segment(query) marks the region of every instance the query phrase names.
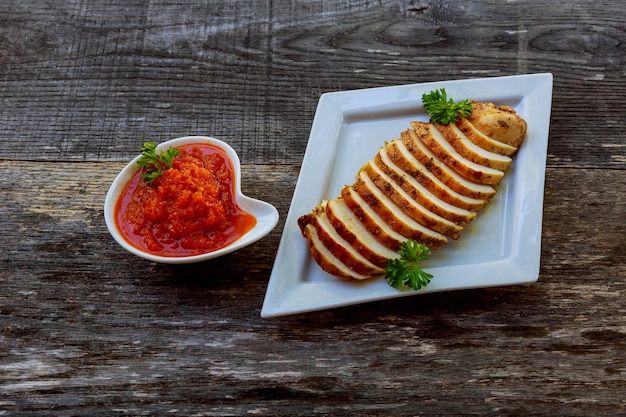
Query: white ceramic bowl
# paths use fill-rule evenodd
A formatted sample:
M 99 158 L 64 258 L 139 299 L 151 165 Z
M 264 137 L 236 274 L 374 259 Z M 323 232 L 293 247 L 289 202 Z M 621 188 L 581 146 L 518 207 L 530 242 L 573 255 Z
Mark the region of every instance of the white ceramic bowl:
M 257 221 L 256 225 L 242 237 L 225 247 L 215 251 L 199 255 L 175 257 L 169 256 L 161 256 L 143 251 L 127 242 L 118 230 L 115 221 L 115 205 L 121 193 L 128 182 L 139 169 L 137 162 L 139 155 L 128 164 L 117 176 L 110 187 L 105 200 L 104 211 L 106 224 L 110 233 L 119 245 L 128 251 L 138 256 L 154 262 L 177 264 L 190 263 L 204 261 L 230 253 L 255 242 L 265 236 L 276 226 L 279 217 L 277 209 L 268 203 L 245 196 L 241 191 L 241 171 L 239 157 L 232 147 L 224 142 L 207 136 L 186 136 L 161 143 L 157 147 L 157 152 L 170 148 L 192 144 L 210 144 L 223 149 L 232 162 L 235 179 L 235 198 L 240 208 L 254 216 Z

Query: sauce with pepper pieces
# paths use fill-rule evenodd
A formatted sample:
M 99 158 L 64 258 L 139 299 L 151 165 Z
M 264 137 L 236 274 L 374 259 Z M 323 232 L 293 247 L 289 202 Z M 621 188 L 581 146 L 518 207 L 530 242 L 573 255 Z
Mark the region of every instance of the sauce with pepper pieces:
M 255 226 L 257 218 L 239 208 L 235 199 L 235 187 L 233 166 L 227 155 L 217 146 L 206 144 L 193 144 L 179 147 L 181 152 L 174 160 L 172 166 L 149 185 L 141 180 L 141 169 L 134 175 L 125 187 L 116 205 L 115 212 L 117 228 L 125 239 L 133 246 L 156 255 L 173 257 L 190 256 L 212 252 L 227 246 L 238 239 Z

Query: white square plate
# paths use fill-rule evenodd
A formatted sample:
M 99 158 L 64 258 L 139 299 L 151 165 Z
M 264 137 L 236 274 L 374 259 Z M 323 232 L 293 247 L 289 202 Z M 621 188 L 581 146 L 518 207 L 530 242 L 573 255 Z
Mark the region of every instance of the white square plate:
M 325 309 L 390 298 L 444 291 L 536 282 L 539 274 L 544 185 L 552 90 L 552 73 L 439 82 L 327 93 L 321 96 L 314 119 L 307 147 L 264 300 L 261 316 L 265 318 Z M 298 217 L 309 212 L 324 199 L 337 198 L 343 185 L 352 184 L 360 167 L 375 155 L 384 142 L 399 138 L 401 132 L 409 128 L 412 120 L 428 121 L 428 116 L 421 103 L 422 94 L 444 87 L 449 97 L 458 100 L 467 98 L 513 107 L 528 123 L 527 136 L 492 200 L 462 232 L 461 238 L 432 253 L 429 260 L 422 263 L 424 269 L 434 275 L 429 286 L 418 291 L 393 289 L 383 277 L 360 282 L 348 282 L 329 276 L 313 261 L 297 224 Z

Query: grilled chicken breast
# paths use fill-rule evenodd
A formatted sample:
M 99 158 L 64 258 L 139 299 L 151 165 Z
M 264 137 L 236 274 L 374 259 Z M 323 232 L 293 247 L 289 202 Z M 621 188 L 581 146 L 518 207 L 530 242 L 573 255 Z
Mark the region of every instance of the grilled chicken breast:
M 473 110 L 470 116 L 448 125 L 412 121 L 411 128 L 401 133 L 400 138 L 384 144 L 372 160 L 366 162 L 360 169 L 353 184 L 344 186 L 337 199 L 323 201 L 311 211 L 297 219 L 303 237 L 307 240 L 312 257 L 323 270 L 336 277 L 349 280 L 364 280 L 383 273 L 387 261 L 397 257 L 400 246 L 405 240 L 415 240 L 435 250 L 441 248 L 451 239 L 460 239 L 462 229 L 477 217 L 477 213 L 496 193 L 496 187 L 500 182 L 526 135 L 527 124 L 511 107 L 473 101 Z

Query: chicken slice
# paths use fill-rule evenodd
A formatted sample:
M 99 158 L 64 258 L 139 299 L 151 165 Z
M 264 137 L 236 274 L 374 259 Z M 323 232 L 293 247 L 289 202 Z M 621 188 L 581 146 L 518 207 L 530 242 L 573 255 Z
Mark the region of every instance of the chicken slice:
M 367 166 L 368 172 L 375 183 L 382 178 L 383 183 L 385 187 L 390 186 L 397 190 L 399 188 L 406 192 L 410 197 L 431 212 L 440 216 L 460 226 L 464 226 L 474 219 L 476 213 L 450 204 L 440 199 L 424 187 L 417 181 L 411 178 L 407 175 L 402 175 L 402 172 L 389 158 L 385 148 L 382 148 L 374 159 L 374 163 L 377 169 L 373 173 L 371 167 Z M 400 174 L 398 181 L 386 174 L 385 170 L 393 171 Z
M 420 161 L 429 171 L 441 181 L 455 191 L 470 198 L 483 199 L 490 199 L 496 194 L 496 190 L 492 185 L 480 184 L 470 181 L 459 174 L 437 158 L 423 142 L 419 139 L 415 130 L 410 129 L 401 133 L 401 140 L 414 157 Z
M 310 253 L 312 257 L 315 261 L 323 270 L 329 274 L 342 279 L 351 280 L 364 280 L 372 277 L 368 275 L 359 274 L 351 270 L 332 253 L 321 241 L 318 236 L 316 227 L 312 224 L 308 224 L 302 231 L 303 236 L 307 239 Z
M 467 120 L 477 128 L 480 132 L 494 140 L 504 143 L 513 147 L 519 148 L 526 134 L 527 128 L 527 124 L 510 106 L 497 106 L 492 103 L 472 102 L 473 110 Z
M 411 122 L 412 125 L 419 139 L 424 143 L 439 160 L 443 162 L 458 173 L 471 181 L 489 185 L 497 185 L 503 177 L 504 173 L 498 170 L 480 165 L 468 160 L 455 151 L 433 124 L 420 122 Z
M 502 155 L 511 156 L 515 154 L 518 150 L 518 148 L 506 144 L 492 139 L 481 132 L 470 122 L 465 118 L 461 118 L 456 124 L 456 126 L 470 141 L 484 150 Z
M 381 243 L 385 246 L 395 251 L 399 249 L 402 243 L 406 238 L 391 228 L 381 216 L 362 198 L 358 200 L 361 204 L 354 206 L 349 206 L 354 215 L 361 221 L 366 229 Z M 359 174 L 359 178 L 353 186 L 360 197 L 363 188 L 369 188 L 366 184 L 369 180 L 366 173 L 362 171 Z M 371 186 L 375 187 L 373 184 Z
M 316 216 L 312 225 L 316 227 L 318 237 L 322 244 L 338 259 L 351 270 L 362 275 L 374 275 L 382 273 L 383 269 L 375 265 L 364 257 L 344 239 L 340 235 L 332 225 L 327 216 L 325 211 Z
M 397 252 L 381 244 L 366 228 L 356 217 L 342 198 L 328 201 L 326 212 L 329 220 L 340 236 L 359 252 L 365 258 L 374 264 L 382 268 L 386 265 L 387 260 L 392 259 L 397 256 Z
M 436 128 L 448 142 L 457 153 L 466 159 L 482 166 L 492 168 L 501 171 L 505 171 L 513 160 L 509 157 L 488 151 L 472 143 L 457 126 L 453 124 L 444 125 L 436 124 Z
M 356 191 L 355 187 L 345 187 L 342 191 L 341 196 L 346 205 L 355 213 L 360 213 L 369 210 L 364 206 L 367 205 L 393 230 L 401 235 L 406 239 L 417 240 L 426 244 L 433 249 L 437 249 L 447 243 L 447 238 L 443 235 L 431 229 L 424 226 L 409 216 L 399 207 L 392 201 L 377 193 L 367 193 L 365 197 L 360 193 Z
M 390 182 L 387 186 L 380 184 L 386 189 L 384 190 L 371 179 L 367 170 L 361 170 L 359 174 L 358 178 L 354 185 L 355 189 L 359 194 L 370 206 L 375 207 L 380 204 L 379 201 L 389 200 L 394 203 L 409 216 L 418 222 L 429 228 L 446 236 L 449 236 L 456 240 L 459 237 L 462 227 L 449 220 L 442 217 L 430 211 L 413 199 L 405 191 L 398 187 L 394 187 Z M 378 182 L 382 182 L 380 178 Z M 370 166 L 371 162 L 367 166 Z
M 441 181 L 418 160 L 409 151 L 401 140 L 394 140 L 385 146 L 386 153 L 395 168 L 387 170 L 382 165 L 378 164 L 390 177 L 404 188 L 403 184 L 407 181 L 410 183 L 416 181 L 442 200 L 457 207 L 468 210 L 475 211 L 487 205 L 487 199 L 476 199 L 465 196 L 455 191 Z

